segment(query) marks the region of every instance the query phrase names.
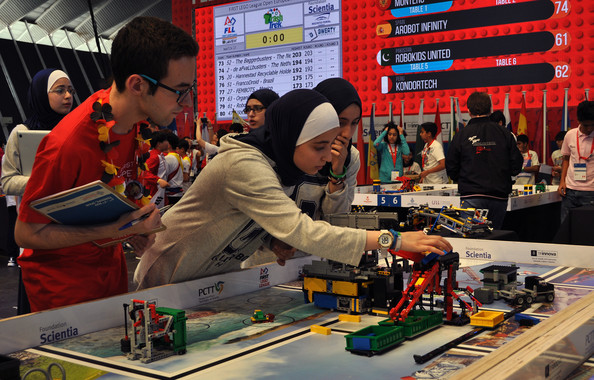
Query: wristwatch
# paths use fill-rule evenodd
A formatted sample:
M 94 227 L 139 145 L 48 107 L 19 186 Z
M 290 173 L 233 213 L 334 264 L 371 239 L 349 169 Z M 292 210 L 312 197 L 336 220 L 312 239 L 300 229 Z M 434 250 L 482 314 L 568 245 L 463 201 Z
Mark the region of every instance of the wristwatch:
M 392 230 L 381 230 L 378 239 L 378 243 L 382 249 L 391 249 L 397 251 L 401 249 L 402 241 L 400 233 L 396 231 L 391 229 Z
M 378 238 L 378 242 L 379 246 L 383 249 L 387 249 L 392 248 L 392 247 L 394 240 L 394 235 L 388 230 L 381 230 Z

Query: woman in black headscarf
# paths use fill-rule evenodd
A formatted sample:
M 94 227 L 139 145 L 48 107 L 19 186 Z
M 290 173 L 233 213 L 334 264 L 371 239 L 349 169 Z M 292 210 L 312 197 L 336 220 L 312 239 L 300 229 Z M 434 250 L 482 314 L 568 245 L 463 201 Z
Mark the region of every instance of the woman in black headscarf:
M 0 180 L 4 194 L 11 196 L 6 198 L 8 208 L 9 232 L 12 236 L 17 215 L 15 196 L 23 196 L 29 176 L 22 173 L 19 147 L 18 132 L 25 130 L 51 130 L 72 108 L 72 96 L 74 92 L 67 74 L 60 70 L 54 69 L 45 69 L 38 72 L 33 78 L 28 91 L 28 101 L 30 116 L 25 122 L 14 127 L 9 136 L 2 161 L 2 167 Z M 9 266 L 16 266 L 16 258 L 19 254 L 19 249 L 11 235 L 9 241 Z
M 268 89 L 260 89 L 255 91 L 249 96 L 245 106 L 244 111 L 247 116 L 247 121 L 251 129 L 257 129 L 264 125 L 265 117 L 265 111 L 273 102 L 279 98 L 279 96 L 275 91 Z
M 349 212 L 354 198 L 354 194 L 357 183 L 356 179 L 360 166 L 360 159 L 358 150 L 353 146 L 351 140 L 357 129 L 362 113 L 362 104 L 359 96 L 353 85 L 345 79 L 339 78 L 330 78 L 319 83 L 314 89 L 326 97 L 338 114 L 340 123 L 340 131 L 332 145 L 332 160 L 324 166 L 324 168 L 314 175 L 307 175 L 303 177 L 299 185 L 292 190 L 291 197 L 302 210 L 314 219 L 323 219 L 323 216 L 328 214 Z
M 324 96 L 314 90 L 296 90 L 288 93 L 267 108 L 265 125 L 245 135 L 227 135 L 222 137 L 219 153 L 203 170 L 197 180 L 177 204 L 164 214 L 162 223 L 171 227 L 157 235 L 156 242 L 142 257 L 135 274 L 135 279 L 141 288 L 189 280 L 239 269 L 241 264 L 262 245 L 269 245 L 271 236 L 299 250 L 330 259 L 354 265 L 359 264 L 363 251 L 379 248 L 378 238 L 381 232 L 331 226 L 327 223 L 313 220 L 301 211 L 285 193 L 282 187 L 296 184 L 304 174 L 314 174 L 332 159 L 332 146 L 339 130 L 339 120 L 334 109 Z M 394 244 L 402 244 L 402 249 L 418 251 L 429 250 L 439 253 L 452 247 L 442 238 L 414 232 L 406 239 L 394 238 Z
M 23 124 L 19 124 L 12 130 L 7 142 L 5 155 L 2 164 L 1 184 L 5 194 L 21 196 L 24 192 L 29 176 L 23 175 L 21 171 L 21 163 L 17 136 L 19 131 L 28 130 L 52 130 L 59 122 L 72 109 L 74 90 L 67 74 L 61 70 L 53 69 L 44 69 L 34 75 L 28 91 L 29 117 Z

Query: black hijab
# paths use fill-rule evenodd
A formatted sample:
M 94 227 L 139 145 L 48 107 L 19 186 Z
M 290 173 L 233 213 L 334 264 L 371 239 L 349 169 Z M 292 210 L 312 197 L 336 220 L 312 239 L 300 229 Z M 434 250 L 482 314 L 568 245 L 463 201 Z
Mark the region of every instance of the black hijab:
M 356 90 L 352 84 L 343 78 L 329 78 L 319 83 L 314 89 L 315 90 L 325 96 L 335 109 L 338 115 L 345 109 L 352 104 L 358 105 L 362 113 L 362 102 Z M 331 163 L 328 163 L 318 172 L 327 177 L 331 168 Z M 352 144 L 352 139 L 348 145 L 348 151 L 349 153 L 345 161 L 345 166 L 348 167 L 351 159 L 350 152 Z
M 37 72 L 33 78 L 28 90 L 28 104 L 31 113 L 29 117 L 24 123 L 28 128 L 30 130 L 50 130 L 54 128 L 65 115 L 59 114 L 52 109 L 49 102 L 48 93 L 48 81 L 51 74 L 58 69 L 49 68 Z
M 297 141 L 300 135 L 304 125 L 312 111 L 319 105 L 328 101 L 325 97 L 316 91 L 303 89 L 291 91 L 272 103 L 266 110 L 265 123 L 262 127 L 252 130 L 247 134 L 233 137 L 258 149 L 276 163 L 276 171 L 279 175 L 284 186 L 296 185 L 304 173 L 295 165 L 293 158 Z
M 247 102 L 251 99 L 255 99 L 259 101 L 265 107 L 263 108 L 268 108 L 275 100 L 279 99 L 279 95 L 275 91 L 268 89 L 260 89 L 253 92 L 248 98 L 246 102 L 247 107 Z

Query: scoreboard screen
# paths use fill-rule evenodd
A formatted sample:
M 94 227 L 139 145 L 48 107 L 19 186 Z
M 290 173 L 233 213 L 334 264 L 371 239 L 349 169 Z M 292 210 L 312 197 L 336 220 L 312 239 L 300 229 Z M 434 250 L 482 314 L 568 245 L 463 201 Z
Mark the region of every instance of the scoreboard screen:
M 241 112 L 246 99 L 253 90 L 263 87 L 273 88 L 281 95 L 294 88 L 311 88 L 327 77 L 341 76 L 353 83 L 363 100 L 364 115 L 369 115 L 372 103 L 376 104 L 376 115 L 387 115 L 389 102 L 394 103 L 394 112 L 410 115 L 418 113 L 422 98 L 427 115 L 436 110 L 438 99 L 440 113 L 449 113 L 451 98 L 458 98 L 462 110 L 466 111 L 466 99 L 471 92 L 478 90 L 491 93 L 494 109 L 503 109 L 505 95 L 509 94 L 509 108 L 519 109 L 524 92 L 528 108 L 542 108 L 544 90 L 547 95 L 547 107 L 562 107 L 567 92 L 568 107 L 574 107 L 585 98 L 594 83 L 594 0 L 321 0 L 303 1 L 281 0 L 253 0 L 195 8 L 196 36 L 201 50 L 198 63 L 198 78 L 204 85 L 198 99 L 199 109 L 216 110 L 219 120 L 231 119 L 231 108 Z
M 288 0 L 283 1 L 251 1 L 221 5 L 212 7 L 214 51 L 216 113 L 219 120 L 231 120 L 233 110 L 242 113 L 247 98 L 252 92 L 261 88 L 271 88 L 281 95 L 293 89 L 312 88 L 319 82 L 327 78 L 341 76 L 341 0 L 316 1 Z

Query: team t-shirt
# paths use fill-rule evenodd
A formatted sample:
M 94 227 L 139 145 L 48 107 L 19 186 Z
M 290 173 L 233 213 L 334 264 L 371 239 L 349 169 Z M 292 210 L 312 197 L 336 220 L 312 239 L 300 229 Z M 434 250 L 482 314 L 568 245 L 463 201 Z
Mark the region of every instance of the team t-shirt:
M 89 243 L 59 249 L 43 250 L 39 249 L 31 250 L 27 249 L 19 258 L 25 285 L 33 311 L 41 310 L 127 292 L 127 267 L 120 244 L 105 248 L 100 248 L 90 241 Z M 102 178 L 105 169 L 100 161 L 106 159 L 106 154 L 100 149 L 96 123 L 90 119 L 93 103 L 101 98 L 108 102 L 110 90 L 101 90 L 93 95 L 70 113 L 42 140 L 36 158 L 32 174 L 27 185 L 19 213 L 19 219 L 24 222 L 47 224 L 50 220 L 29 207 L 30 202 L 61 191 L 83 185 Z M 110 130 L 110 141 L 121 141 L 110 153 L 116 166 L 120 167 L 119 174 L 129 181 L 135 178 L 137 169 L 134 156 L 136 129 L 125 135 L 117 135 Z

